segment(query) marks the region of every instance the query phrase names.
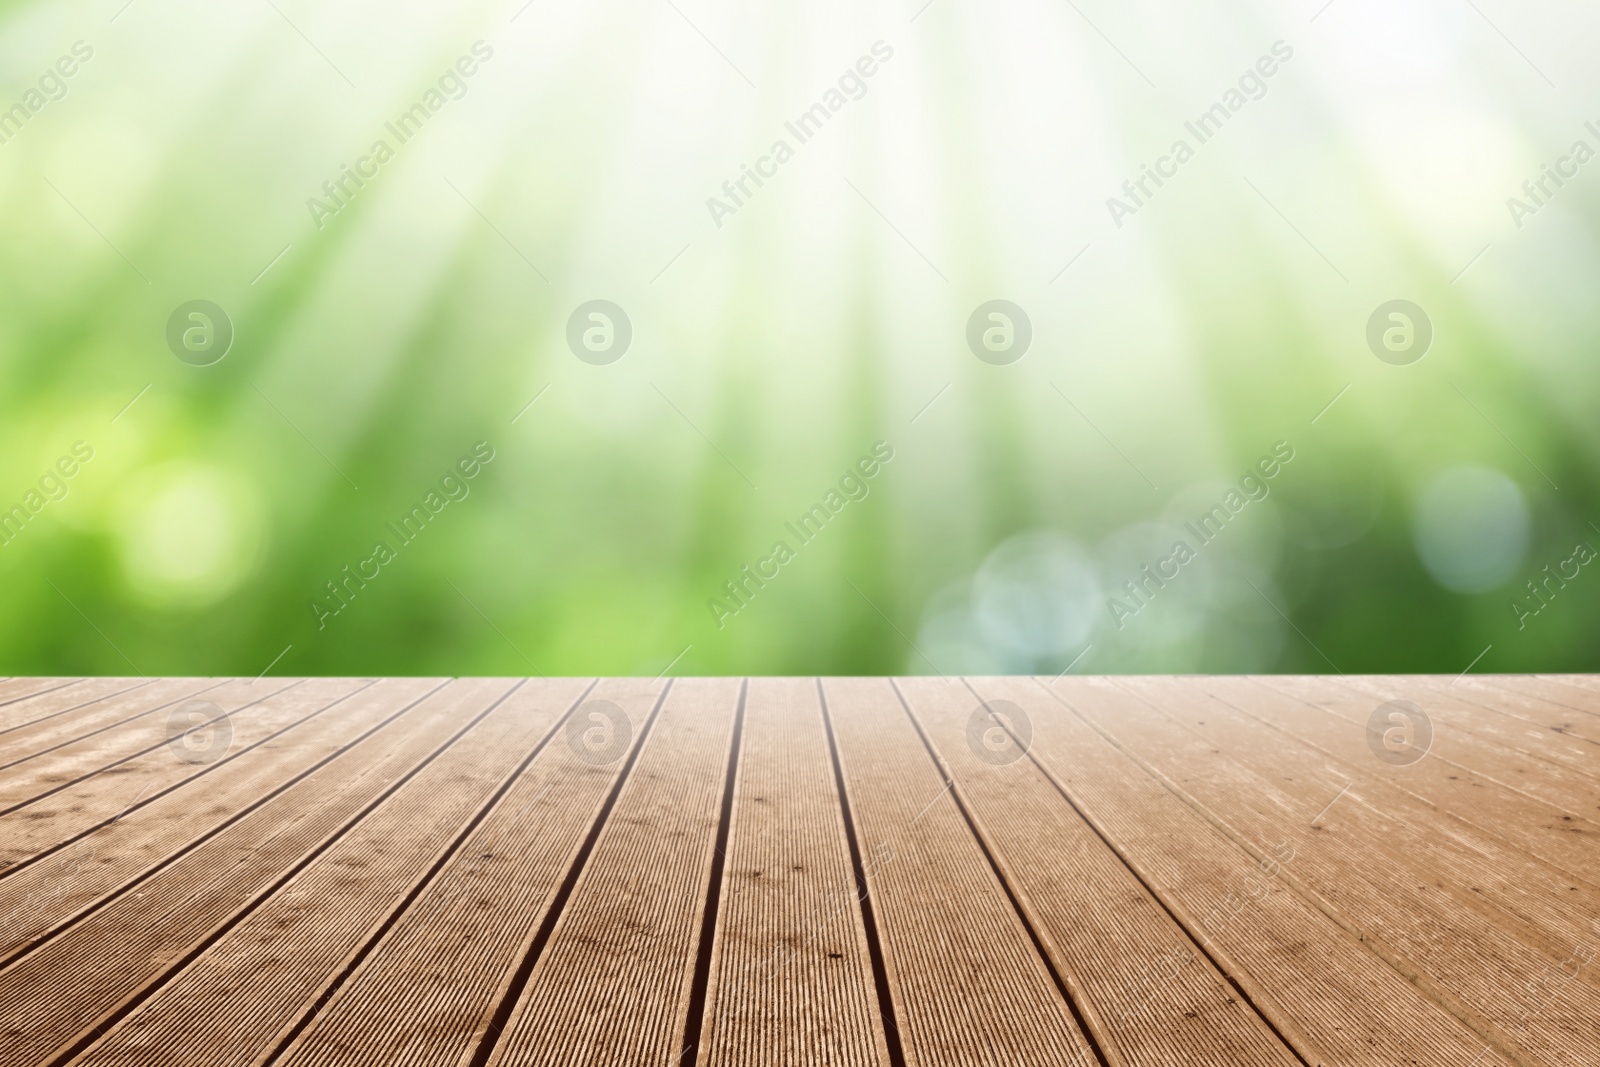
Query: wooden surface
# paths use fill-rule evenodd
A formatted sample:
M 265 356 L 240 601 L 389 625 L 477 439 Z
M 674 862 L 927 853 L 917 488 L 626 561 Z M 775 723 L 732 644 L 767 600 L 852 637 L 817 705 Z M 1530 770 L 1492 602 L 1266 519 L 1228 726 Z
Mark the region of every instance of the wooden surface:
M 1211 1065 L 1600 1065 L 1600 680 L 1585 676 L 792 679 L 0 679 L 0 1064 L 374 1065 L 803 1065 Z M 1432 737 L 1385 747 L 1390 700 L 1420 708 Z

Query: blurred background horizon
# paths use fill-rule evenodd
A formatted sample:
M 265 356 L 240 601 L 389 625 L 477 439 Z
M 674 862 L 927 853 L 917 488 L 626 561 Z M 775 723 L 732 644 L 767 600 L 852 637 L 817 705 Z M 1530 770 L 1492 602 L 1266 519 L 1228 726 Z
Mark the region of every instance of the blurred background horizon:
M 706 674 L 1583 671 L 1600 669 L 1600 482 L 1600 313 L 1600 85 L 1588 54 L 1600 15 L 1570 2 L 1033 3 L 992 8 L 954 0 L 786 6 L 699 1 L 570 4 L 93 1 L 0 4 L 0 331 L 0 672 L 11 674 Z

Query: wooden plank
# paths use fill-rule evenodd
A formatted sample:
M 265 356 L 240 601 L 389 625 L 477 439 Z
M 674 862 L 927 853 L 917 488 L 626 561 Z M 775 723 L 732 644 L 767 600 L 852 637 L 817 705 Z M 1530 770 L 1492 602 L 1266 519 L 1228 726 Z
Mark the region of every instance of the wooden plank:
M 1420 1063 L 1504 1064 L 1476 1036 L 1318 910 L 1284 887 L 1281 875 L 1298 861 L 1294 849 L 1280 836 L 1248 849 L 1199 816 L 1166 783 L 1068 709 L 1085 683 L 1075 678 L 1052 681 L 1067 701 L 1033 679 L 983 678 L 972 682 L 984 699 L 1006 699 L 1020 706 L 1032 721 L 1031 756 L 1055 785 L 1191 934 L 1268 1015 L 1305 1037 L 1309 1062 L 1367 1067 Z M 1132 986 L 1136 995 L 1149 996 L 1201 961 L 1205 955 L 1177 942 L 1170 951 L 1141 958 Z
M 1286 1021 L 1267 1022 L 1246 990 L 1230 982 L 1183 928 L 1025 754 L 1032 726 L 996 721 L 973 690 L 949 679 L 927 678 L 898 681 L 915 724 L 936 750 L 946 776 L 981 837 L 995 855 L 1048 952 L 1078 999 L 1082 1015 L 1110 1060 L 1131 1064 L 1162 1063 L 1289 1066 L 1312 1062 L 1318 1056 L 1305 1039 L 1277 1032 Z M 1196 960 L 1166 982 L 1147 987 L 1142 972 L 1150 960 L 1173 954 Z M 1002 715 L 1021 705 L 1000 705 Z M 1024 710 L 1020 723 L 1032 723 Z
M 1106 1062 L 1084 1034 L 1064 984 L 1054 975 L 960 811 L 885 679 L 825 679 L 825 699 L 854 830 L 867 871 L 868 901 L 882 947 L 898 1037 L 908 1064 L 1010 1067 L 1018 1063 L 1093 1064 Z
M 168 689 L 145 691 L 148 695 L 138 702 L 142 710 L 132 720 L 51 748 L 21 760 L 0 773 L 0 814 L 5 814 L 55 794 L 72 785 L 98 774 L 116 775 L 127 762 L 143 754 L 167 749 L 170 741 L 169 718 L 192 698 L 200 698 L 222 710 L 206 722 L 228 715 L 233 729 L 264 701 L 300 683 L 296 681 L 278 681 L 266 688 L 255 688 L 240 680 L 202 689 L 191 688 L 195 683 L 185 680 Z M 143 707 L 146 701 L 162 701 L 154 707 Z M 208 708 L 200 714 L 211 714 Z
M 1399 791 L 1451 818 L 1495 837 L 1503 846 L 1524 851 L 1551 865 L 1566 877 L 1586 882 L 1591 889 L 1600 888 L 1600 824 L 1571 808 L 1565 809 L 1478 772 L 1459 760 L 1460 742 L 1479 740 L 1455 731 L 1435 738 L 1422 758 L 1402 765 L 1374 758 L 1365 734 L 1372 709 L 1361 703 L 1326 700 L 1315 704 L 1255 678 L 1199 678 L 1193 684 L 1244 714 L 1324 754 L 1351 780 Z
M 1225 833 L 1261 853 L 1269 842 L 1286 839 L 1297 851 L 1297 863 L 1280 877 L 1366 944 L 1510 1060 L 1526 1063 L 1568 1057 L 1600 1043 L 1600 1001 L 1588 979 L 1565 982 L 1542 997 L 1521 992 L 1543 990 L 1568 954 L 1539 951 L 1497 927 L 1458 895 L 1457 887 L 1436 874 L 1415 871 L 1380 845 L 1384 835 L 1399 824 L 1370 807 L 1359 819 L 1351 816 L 1361 799 L 1353 790 L 1340 801 L 1339 818 L 1320 821 L 1314 812 L 1336 796 L 1341 782 L 1296 759 L 1294 777 L 1317 780 L 1317 799 L 1284 791 L 1293 749 L 1281 744 L 1267 746 L 1262 773 L 1241 766 L 1215 742 L 1179 728 L 1147 702 L 1130 700 L 1132 682 L 1080 678 L 1071 705 L 1109 739 L 1162 775 L 1164 782 Z M 1192 692 L 1167 696 L 1168 702 L 1180 707 L 1201 697 Z M 1225 709 L 1214 701 L 1204 721 L 1222 720 Z M 1507 995 L 1507 985 L 1518 986 L 1517 995 Z
M 55 677 L 49 676 L 8 676 L 0 680 L 0 706 L 6 706 L 38 694 L 82 683 L 88 679 L 80 677 L 66 676 Z
M 453 744 L 511 690 L 513 683 L 503 680 L 456 681 L 428 698 L 402 731 L 385 731 L 335 760 L 170 865 L 0 969 L 0 1018 L 7 1019 L 0 1056 L 2 1062 L 54 1063 L 90 1041 L 154 984 L 159 984 L 258 905 L 294 873 L 360 821 L 364 814 Z
M 1375 705 L 1398 697 L 1425 705 L 1437 731 L 1442 727 L 1460 729 L 1498 745 L 1573 770 L 1593 780 L 1600 779 L 1600 745 L 1582 738 L 1568 735 L 1555 726 L 1574 717 L 1566 713 L 1553 714 L 1490 709 L 1463 699 L 1450 691 L 1447 678 L 1438 686 L 1419 679 L 1394 676 L 1352 676 L 1340 678 L 1338 683 L 1370 697 Z
M 60 837 L 53 822 L 28 819 L 28 809 L 0 819 L 0 847 L 8 857 L 25 856 L 0 875 L 0 964 L 43 936 L 193 848 L 210 835 L 239 819 L 326 761 L 407 714 L 409 707 L 443 684 L 443 679 L 385 679 L 335 704 L 331 714 L 313 715 L 301 724 L 228 758 L 224 772 L 204 779 L 192 778 L 143 795 L 136 804 L 116 809 L 112 820 L 95 826 L 86 836 Z
M 1559 737 L 1581 739 L 1594 748 L 1600 748 L 1600 716 L 1579 710 L 1558 701 L 1547 699 L 1531 685 L 1508 688 L 1483 685 L 1469 679 L 1443 679 L 1426 676 L 1402 679 L 1404 684 L 1426 694 L 1448 696 L 1467 704 L 1526 723 L 1525 735 L 1543 737 L 1546 731 Z M 1593 761 L 1591 752 L 1590 773 L 1600 773 Z
M 112 1028 L 73 1062 L 97 1067 L 148 1063 L 149 1050 L 179 1048 L 187 1037 L 224 1012 L 231 1016 L 230 1025 L 207 1036 L 205 1058 L 209 1067 L 248 1066 L 271 1052 L 275 1038 L 317 1001 L 332 977 L 393 924 L 447 862 L 460 856 L 462 842 L 513 785 L 590 683 L 580 679 L 526 684 L 302 870 Z M 368 1019 L 368 1032 L 381 1027 L 380 1019 Z M 244 1002 L 248 1011 L 230 1010 Z
M 26 724 L 0 738 L 0 779 L 14 779 L 25 772 L 23 765 L 46 754 L 151 717 L 176 706 L 182 699 L 203 696 L 205 691 L 219 685 L 215 680 L 191 679 L 164 679 L 136 688 L 122 687 L 126 691 L 75 709 L 67 705 L 68 714 L 61 717 L 47 716 L 41 721 Z M 84 687 L 76 687 L 55 696 L 65 696 L 80 691 Z
M 99 678 L 68 681 L 60 679 L 34 679 L 29 681 L 53 683 L 38 687 L 36 692 L 29 693 L 27 688 L 19 689 L 24 695 L 0 700 L 0 763 L 9 763 L 12 757 L 10 747 L 18 736 L 17 732 L 71 713 L 101 700 L 151 684 L 151 680 L 134 678 Z M 0 697 L 8 690 L 5 684 L 0 684 Z
M 1600 914 L 1600 894 L 1592 885 L 1566 877 L 1562 871 L 1465 824 L 1439 818 L 1437 809 L 1374 775 L 1360 786 L 1297 738 L 1276 732 L 1205 692 L 1210 679 L 1128 679 L 1122 685 L 1160 707 L 1173 723 L 1227 750 L 1231 761 L 1273 783 L 1270 788 L 1315 810 L 1342 788 L 1356 802 L 1340 808 L 1337 819 L 1319 825 L 1323 831 L 1346 825 L 1366 840 L 1368 853 L 1382 857 L 1406 878 L 1438 883 L 1438 897 L 1480 914 L 1484 922 L 1559 961 L 1586 932 L 1589 915 Z M 1383 763 L 1369 753 L 1371 763 Z
M 1092 1067 L 1323 1067 L 1600 1065 L 1599 779 L 1551 745 L 1585 745 L 1600 687 L 1591 676 L 1496 678 L 881 679 L 625 680 L 470 681 L 306 679 L 241 715 L 225 762 L 186 765 L 165 745 L 165 711 L 119 700 L 204 683 L 241 699 L 290 680 L 85 681 L 7 702 L 4 694 L 59 680 L 0 680 L 0 714 L 27 707 L 8 737 L 45 749 L 0 776 L 0 792 L 37 766 L 50 772 L 0 824 L 0 1064 L 124 1066 L 179 1058 L 221 1067 L 481 1067 L 527 1063 L 880 1067 L 1036 1063 Z M 1381 691 L 1425 705 L 1437 728 L 1426 760 L 1400 767 L 1367 748 L 1366 721 Z M 1000 761 L 970 720 L 982 699 L 1015 701 L 1032 727 L 1031 748 Z M 581 708 L 603 698 L 628 709 L 627 743 L 597 763 L 567 733 L 593 724 Z
M 854 872 L 815 682 L 808 678 L 750 679 L 721 908 L 715 939 L 699 1060 L 713 1067 L 759 1064 L 776 1067 L 828 1064 L 843 1067 L 886 1067 L 890 1062 L 857 895 Z
M 1473 774 L 1537 799 L 1569 813 L 1593 818 L 1600 810 L 1600 784 L 1576 770 L 1521 752 L 1445 723 L 1433 723 L 1433 752 L 1448 751 L 1450 760 Z M 1257 677 L 1257 683 L 1363 724 L 1380 704 L 1370 693 L 1339 685 L 1335 679 L 1321 679 L 1298 676 Z
M 204 737 L 208 747 L 191 750 L 167 742 L 169 731 L 165 721 L 145 723 L 140 732 L 146 742 L 157 741 L 156 746 L 120 761 L 111 768 L 62 785 L 39 798 L 20 805 L 0 816 L 0 837 L 8 840 L 1 854 L 17 863 L 33 854 L 20 854 L 29 841 L 46 848 L 75 838 L 126 813 L 147 798 L 210 774 L 231 774 L 234 759 L 270 738 L 312 717 L 371 682 L 346 679 L 311 679 L 274 694 L 268 691 L 214 729 L 221 731 Z M 225 685 L 215 691 L 224 701 L 233 695 Z M 239 686 L 238 699 L 248 687 Z
M 1457 685 L 1488 692 L 1529 694 L 1566 709 L 1600 719 L 1600 692 L 1584 684 L 1581 676 L 1505 675 L 1469 675 L 1457 680 Z
M 563 730 L 563 739 L 547 746 L 403 915 L 363 954 L 359 951 L 332 972 L 313 1003 L 275 1039 L 283 1051 L 270 1060 L 278 1067 L 463 1064 L 488 1051 L 484 1038 L 500 1036 L 492 1021 L 526 960 L 542 944 L 586 850 L 599 832 L 604 813 L 648 730 L 665 685 L 636 678 L 600 681 Z M 629 738 L 606 740 L 598 754 L 585 749 L 580 730 L 594 728 L 591 701 L 610 701 L 627 717 Z M 408 1020 L 403 1028 L 386 1024 L 396 1016 Z
M 730 769 L 730 749 L 736 750 L 741 683 L 736 679 L 687 679 L 674 684 L 559 919 L 505 1025 L 505 1034 L 488 1061 L 501 1067 L 526 1064 L 671 1065 L 680 1063 L 707 898 L 717 860 L 716 847 Z
M 0 729 L 6 729 L 31 721 L 32 716 L 27 708 L 16 708 L 17 705 L 46 694 L 64 690 L 84 684 L 88 678 L 14 677 L 0 681 Z
M 1574 698 L 1573 706 L 1600 715 L 1600 682 L 1594 674 L 1540 674 L 1528 676 L 1511 676 L 1517 678 L 1529 678 L 1544 683 L 1554 684 L 1563 691 L 1572 690 L 1581 696 Z

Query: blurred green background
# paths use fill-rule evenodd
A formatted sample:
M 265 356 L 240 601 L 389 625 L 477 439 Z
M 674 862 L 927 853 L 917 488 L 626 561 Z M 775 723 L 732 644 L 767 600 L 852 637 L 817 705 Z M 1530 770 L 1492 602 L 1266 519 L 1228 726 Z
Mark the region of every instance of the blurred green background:
M 0 671 L 15 674 L 522 674 L 1593 670 L 1600 667 L 1600 569 L 1578 561 L 1600 538 L 1596 469 L 1600 166 L 1574 158 L 1575 141 L 1600 150 L 1594 10 L 1571 3 L 1016 3 L 475 3 L 99 0 L 0 7 L 0 234 L 0 508 L 15 510 L 0 549 Z M 173 311 L 196 299 L 222 307 L 234 336 L 220 361 L 180 360 L 166 339 Z M 1013 363 L 980 360 L 966 339 L 974 309 L 999 298 L 1023 309 L 1032 341 Z M 1385 362 L 1367 343 L 1374 310 L 1397 298 L 1421 307 L 1433 334 L 1420 360 Z M 612 363 L 577 358 L 567 320 L 591 299 L 624 309 L 632 340 Z M 894 454 L 808 543 L 787 530 L 881 441 Z M 1294 454 L 1206 545 L 1189 528 L 1276 447 Z M 390 529 L 482 441 L 494 457 L 459 488 L 409 544 Z M 878 58 L 804 144 L 788 128 L 879 43 Z M 728 214 L 707 206 L 782 139 L 792 152 Z M 1161 585 L 1142 577 L 1182 539 L 1195 553 Z M 360 165 L 370 176 L 337 210 L 322 186 Z M 1186 125 L 1220 102 L 1227 120 L 1203 143 Z M 420 102 L 425 120 L 403 143 L 387 126 Z M 332 597 L 346 566 L 375 576 Z M 1132 200 L 1144 164 L 1168 171 Z M 394 158 L 360 164 L 382 138 Z M 1181 138 L 1194 157 L 1161 164 Z

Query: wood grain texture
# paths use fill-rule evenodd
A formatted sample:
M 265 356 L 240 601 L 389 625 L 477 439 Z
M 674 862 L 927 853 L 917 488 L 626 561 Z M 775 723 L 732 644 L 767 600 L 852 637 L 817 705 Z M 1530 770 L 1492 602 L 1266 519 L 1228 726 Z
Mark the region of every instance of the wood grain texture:
M 1504 761 L 1491 774 L 1476 770 L 1464 763 L 1460 748 L 1474 740 L 1455 733 L 1437 738 L 1426 758 L 1406 766 L 1391 765 L 1374 758 L 1364 736 L 1370 701 L 1327 699 L 1330 689 L 1323 689 L 1319 703 L 1306 700 L 1291 689 L 1281 690 L 1256 679 L 1197 679 L 1197 687 L 1264 726 L 1329 758 L 1344 775 L 1380 791 L 1398 792 L 1428 806 L 1449 823 L 1461 823 L 1493 836 L 1501 844 L 1544 860 L 1570 880 L 1582 881 L 1589 892 L 1600 886 L 1600 822 L 1582 811 L 1560 806 L 1509 783 Z
M 1264 839 L 1259 847 L 1223 832 L 1156 769 L 1128 753 L 1075 709 L 1090 684 L 1080 679 L 1001 679 L 973 680 L 981 696 L 1014 701 L 1032 716 L 1034 737 L 1030 755 L 1051 780 L 1183 924 L 1195 946 L 1206 945 L 1232 980 L 1250 991 L 1258 1009 L 1292 1033 L 1304 1034 L 1306 1060 L 1334 1065 L 1369 1065 L 1450 1062 L 1504 1064 L 1476 1036 L 1313 904 L 1289 889 L 1283 876 L 1294 869 L 1299 857 L 1285 834 Z M 1140 961 L 1133 994 L 1164 985 L 1200 961 L 1200 953 L 1183 945 Z
M 186 699 L 207 699 L 207 693 L 218 688 L 215 683 L 189 679 L 172 679 L 113 693 L 117 695 L 72 709 L 67 716 L 50 715 L 17 728 L 5 736 L 0 765 L 5 778 L 0 790 L 0 810 L 9 810 L 30 799 L 30 785 L 37 793 L 95 769 L 97 758 L 110 764 L 117 754 L 139 750 L 158 740 L 165 740 L 166 720 L 160 713 L 176 710 Z M 280 681 L 256 696 L 266 696 L 285 688 Z
M 1434 721 L 1434 748 L 1429 757 L 1439 756 L 1441 761 L 1468 775 L 1477 775 L 1586 819 L 1600 821 L 1600 784 L 1588 775 L 1469 732 L 1456 729 L 1447 722 Z M 1292 695 L 1299 700 L 1327 709 L 1354 724 L 1364 724 L 1380 701 L 1368 691 L 1346 686 L 1341 680 L 1292 677 L 1255 678 L 1257 684 Z
M 115 1067 L 180 1062 L 249 1067 L 566 1065 L 927 1067 L 1048 1063 L 1095 1067 L 1381 1067 L 1448 1063 L 1474 1067 L 1600 1065 L 1600 678 L 1557 675 L 1440 677 L 544 679 L 0 679 L 0 1064 Z M 1417 704 L 1433 728 L 1427 751 L 1412 763 L 1382 757 L 1367 736 L 1372 711 L 1395 698 Z M 169 719 L 196 697 L 217 706 L 198 757 L 172 745 Z
M 557 1062 L 572 1064 L 678 1064 L 716 850 L 730 759 L 742 713 L 742 687 L 736 679 L 679 680 L 669 693 L 546 948 L 521 993 L 491 1062 L 499 1067 Z
M 42 713 L 31 703 L 50 693 L 61 692 L 63 697 L 57 701 L 58 707 L 70 707 L 86 698 L 74 699 L 73 695 L 64 691 L 83 685 L 88 679 L 54 678 L 7 678 L 0 681 L 0 742 L 4 742 L 4 732 L 40 718 Z M 143 679 L 124 679 L 107 678 L 99 680 L 101 687 L 114 691 L 120 684 L 127 686 L 139 684 Z
M 714 1067 L 752 1063 L 784 1067 L 824 1063 L 848 1067 L 886 1067 L 889 1059 L 843 813 L 837 790 L 817 688 L 813 679 L 751 679 L 733 810 L 724 893 L 706 1006 L 706 1062 Z
M 424 703 L 425 713 L 369 749 L 358 746 L 192 851 L 73 924 L 32 945 L 0 970 L 0 1017 L 8 1021 L 0 1059 L 43 1063 L 66 1059 L 177 972 L 212 941 L 282 887 L 296 871 L 357 824 L 381 800 L 457 740 L 511 687 L 508 681 L 455 682 Z
M 116 732 L 131 731 L 144 740 L 145 748 L 102 769 L 61 783 L 0 816 L 1 857 L 11 869 L 62 843 L 76 841 L 125 818 L 155 798 L 210 775 L 224 782 L 232 780 L 238 769 L 237 762 L 285 732 L 303 724 L 356 693 L 365 683 L 341 679 L 318 679 L 276 692 L 265 688 L 258 699 L 233 710 L 224 721 L 207 728 L 204 749 L 191 750 L 172 740 L 166 722 L 123 723 Z M 212 714 L 209 706 L 200 715 Z
M 584 695 L 586 701 L 610 701 L 628 717 L 636 736 L 611 762 L 594 762 L 564 736 L 545 747 L 434 880 L 345 979 L 299 1033 L 286 1035 L 286 1052 L 275 1062 L 299 1066 L 347 1064 L 423 1066 L 459 1062 L 492 1049 L 500 1031 L 492 1024 L 498 1010 L 513 996 L 520 966 L 536 952 L 540 935 L 589 834 L 601 824 L 604 805 L 626 770 L 628 754 L 636 752 L 666 684 L 639 680 L 605 680 Z M 406 1025 L 373 1031 L 370 1020 L 380 1014 L 406 1019 Z M 586 714 L 580 706 L 564 722 L 586 723 Z
M 828 679 L 824 688 L 850 806 L 869 871 L 868 892 L 879 922 L 896 1020 L 909 1063 L 997 1067 L 1036 1062 L 1091 1065 L 1105 1062 L 1077 1017 L 1076 1007 L 1036 943 L 1034 936 L 917 735 L 886 679 Z
M 151 684 L 148 679 L 126 678 L 99 678 L 74 681 L 52 680 L 33 680 L 36 684 L 11 687 L 17 680 L 0 683 L 0 763 L 10 763 L 25 731 L 94 706 L 110 698 Z M 6 696 L 9 691 L 23 695 Z M 58 684 L 39 684 L 52 681 Z
M 249 1065 L 274 1048 L 276 1038 L 300 1019 L 302 1006 L 319 1000 L 329 983 L 431 882 L 440 866 L 458 854 L 463 837 L 504 794 L 585 685 L 570 681 L 523 687 L 493 708 L 471 731 L 430 762 L 222 937 L 212 943 L 166 986 L 117 1023 L 79 1062 L 104 1066 L 141 1064 L 151 1048 L 171 1048 L 213 1018 L 228 1012 L 231 1024 L 206 1043 L 208 1065 Z M 325 900 L 338 900 L 336 910 L 320 906 Z M 248 1005 L 248 1010 L 229 1013 L 231 1005 Z
M 1317 813 L 1335 798 L 1346 781 L 1284 742 L 1239 743 L 1238 733 L 1197 735 L 1137 693 L 1166 686 L 1165 700 L 1178 709 L 1202 702 L 1205 696 L 1175 680 L 1088 680 L 1076 693 L 1079 708 L 1105 732 L 1145 759 L 1223 828 L 1258 847 L 1286 837 L 1297 853 L 1296 864 L 1281 876 L 1362 937 L 1363 941 L 1507 1057 L 1525 1062 L 1535 1058 L 1557 1061 L 1600 1046 L 1600 1004 L 1589 972 L 1544 991 L 1568 949 L 1553 942 L 1531 946 L 1502 922 L 1526 896 L 1503 871 L 1497 880 L 1520 898 L 1514 901 L 1484 896 L 1483 906 L 1503 909 L 1489 916 L 1473 900 L 1474 872 L 1430 872 L 1387 842 L 1390 833 L 1417 840 L 1399 818 L 1365 801 L 1353 789 L 1319 820 Z M 1220 731 L 1227 718 L 1213 700 L 1202 721 Z M 1457 835 L 1450 828 L 1435 822 L 1430 839 L 1442 843 Z M 1545 891 L 1545 872 L 1532 871 L 1535 889 Z
M 311 717 L 229 760 L 219 762 L 222 772 L 207 778 L 192 776 L 166 788 L 146 791 L 133 805 L 121 808 L 122 786 L 115 788 L 112 816 L 75 835 L 65 835 L 56 820 L 31 821 L 27 810 L 0 818 L 0 832 L 6 832 L 9 852 L 29 855 L 0 874 L 2 895 L 20 904 L 8 918 L 0 913 L 0 964 L 16 952 L 187 853 L 363 739 L 403 718 L 419 700 L 444 683 L 435 679 L 386 679 L 320 709 L 338 713 L 322 716 L 314 708 Z M 104 811 L 95 796 L 84 807 Z
M 976 830 L 999 856 L 1019 899 L 1078 998 L 1081 1012 L 1104 1048 L 1123 1063 L 1182 1062 L 1197 1065 L 1255 1064 L 1288 1067 L 1303 1061 L 1243 992 L 1233 986 L 1159 901 L 1025 754 L 1033 731 L 1002 720 L 964 683 L 934 679 L 909 679 L 896 685 L 905 695 L 907 710 L 935 750 L 954 791 L 970 812 Z M 1195 960 L 1164 981 L 1145 982 L 1148 961 L 1174 955 Z

